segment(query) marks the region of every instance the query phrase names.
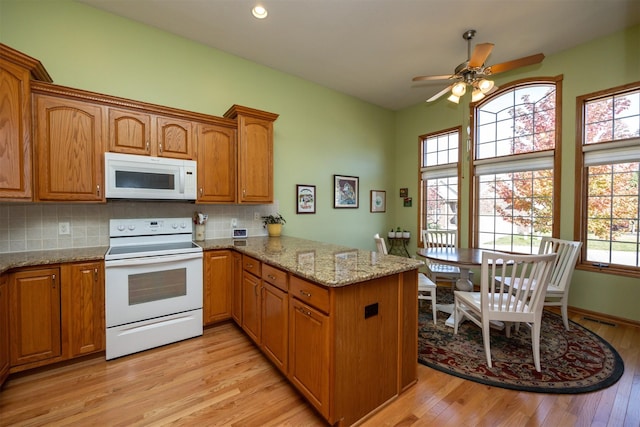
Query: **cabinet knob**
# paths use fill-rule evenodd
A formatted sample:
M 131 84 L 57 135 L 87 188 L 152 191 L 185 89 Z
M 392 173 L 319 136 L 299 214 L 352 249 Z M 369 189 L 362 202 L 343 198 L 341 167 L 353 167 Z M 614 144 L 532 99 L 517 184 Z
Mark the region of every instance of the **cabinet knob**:
M 98 183 L 96 186 L 96 193 L 99 198 L 101 195 L 100 185 Z
M 149 152 L 150 150 L 150 142 L 148 141 L 146 141 L 146 151 Z

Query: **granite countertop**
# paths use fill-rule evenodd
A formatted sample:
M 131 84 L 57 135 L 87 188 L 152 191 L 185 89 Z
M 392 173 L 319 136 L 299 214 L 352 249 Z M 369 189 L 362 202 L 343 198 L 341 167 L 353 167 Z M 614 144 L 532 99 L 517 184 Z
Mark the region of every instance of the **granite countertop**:
M 214 239 L 197 242 L 204 250 L 225 249 L 233 249 L 276 267 L 280 268 L 317 283 L 330 287 L 338 287 L 419 268 L 423 263 L 418 260 L 389 255 L 342 246 L 286 236 L 276 237 L 250 237 L 244 240 L 224 239 Z M 103 259 L 108 247 L 89 247 L 84 248 L 32 251 L 0 254 L 0 274 L 14 268 Z
M 0 254 L 0 274 L 8 270 L 15 268 L 46 265 L 71 262 L 75 262 L 97 260 L 103 259 L 108 247 L 103 246 L 101 247 L 91 247 L 67 249 L 46 250 L 6 253 Z
M 329 287 L 338 287 L 369 280 L 419 268 L 424 262 L 413 259 L 390 255 L 383 255 L 376 252 L 355 249 L 348 247 L 291 237 L 286 236 L 276 237 L 268 237 L 251 237 L 245 240 L 235 241 L 231 239 L 218 239 L 195 242 L 206 250 L 217 249 L 234 248 L 238 251 L 274 266 Z

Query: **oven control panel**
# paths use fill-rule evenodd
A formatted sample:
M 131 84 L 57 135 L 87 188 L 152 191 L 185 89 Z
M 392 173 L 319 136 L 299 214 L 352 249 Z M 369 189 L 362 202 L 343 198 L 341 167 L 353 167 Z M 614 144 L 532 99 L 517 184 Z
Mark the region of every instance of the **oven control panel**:
M 155 219 L 110 219 L 109 237 L 138 236 L 148 236 L 173 234 L 192 233 L 192 218 L 159 218 Z

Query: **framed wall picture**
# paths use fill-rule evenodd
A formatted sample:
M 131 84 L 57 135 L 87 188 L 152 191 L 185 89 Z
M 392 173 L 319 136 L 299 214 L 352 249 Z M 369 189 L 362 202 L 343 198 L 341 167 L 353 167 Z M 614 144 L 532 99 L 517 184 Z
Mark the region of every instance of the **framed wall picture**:
M 297 214 L 316 214 L 316 185 L 296 185 Z
M 359 178 L 354 176 L 334 175 L 334 208 L 359 208 Z
M 370 212 L 375 213 L 381 213 L 386 211 L 386 191 L 378 190 L 370 190 Z
M 408 188 L 400 188 L 400 197 L 404 198 L 408 196 Z

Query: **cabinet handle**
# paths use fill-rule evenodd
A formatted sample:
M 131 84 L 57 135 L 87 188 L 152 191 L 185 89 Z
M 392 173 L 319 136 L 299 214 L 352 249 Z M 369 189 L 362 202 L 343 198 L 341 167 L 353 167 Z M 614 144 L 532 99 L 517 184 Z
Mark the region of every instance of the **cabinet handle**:
M 312 295 L 312 294 L 303 290 L 300 290 L 300 294 L 306 297 L 310 298 Z
M 304 308 L 299 308 L 298 310 L 303 314 L 309 317 L 311 317 L 312 313 L 309 311 L 302 309 Z
M 276 277 L 272 275 L 268 274 L 267 277 L 272 280 L 276 280 Z
M 94 282 L 98 283 L 98 270 L 96 267 L 94 270 Z
M 203 189 L 202 186 L 199 190 L 200 194 L 201 197 L 203 194 Z
M 246 190 L 244 187 L 242 191 L 243 197 L 246 196 Z
M 161 155 L 163 151 L 162 147 L 162 143 L 159 143 L 159 152 Z
M 148 141 L 146 141 L 146 151 L 149 152 L 150 150 L 150 142 Z
M 56 274 L 52 274 L 52 288 L 55 288 L 56 286 Z
M 254 286 L 254 295 L 256 296 L 258 295 L 257 290 L 257 284 L 252 285 Z
M 248 268 L 253 268 L 253 264 L 249 263 L 247 265 Z
M 100 185 L 98 183 L 97 185 L 97 192 L 96 192 L 98 197 L 102 196 L 101 195 Z

